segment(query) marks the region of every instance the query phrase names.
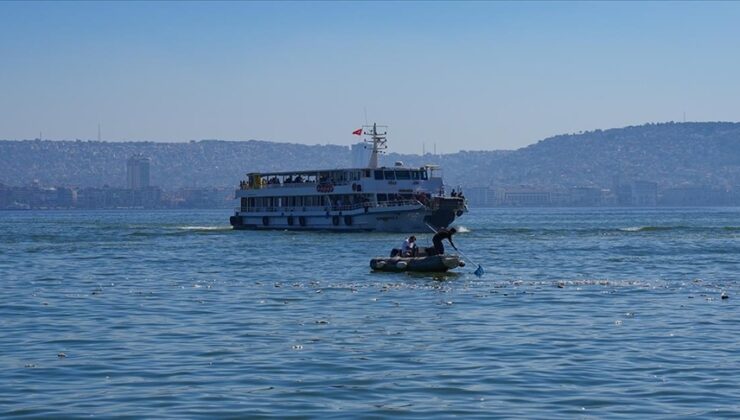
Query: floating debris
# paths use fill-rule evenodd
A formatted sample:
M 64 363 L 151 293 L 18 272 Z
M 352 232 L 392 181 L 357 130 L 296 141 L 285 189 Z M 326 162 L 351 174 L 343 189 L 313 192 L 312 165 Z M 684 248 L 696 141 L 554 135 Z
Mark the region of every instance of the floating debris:
M 68 356 L 65 353 L 61 352 L 57 354 L 57 357 L 60 358 L 65 358 Z

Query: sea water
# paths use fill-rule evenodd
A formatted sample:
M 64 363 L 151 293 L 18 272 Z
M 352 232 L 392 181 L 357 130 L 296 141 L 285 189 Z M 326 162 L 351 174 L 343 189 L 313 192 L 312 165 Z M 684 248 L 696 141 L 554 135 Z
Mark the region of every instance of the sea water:
M 402 234 L 264 231 L 232 231 L 228 225 L 229 211 L 46 211 L 0 212 L 0 417 L 81 417 L 85 416 L 184 417 L 428 417 L 625 418 L 653 417 L 736 418 L 740 416 L 740 209 L 474 209 L 458 221 L 462 231 L 453 240 L 472 262 L 449 274 L 372 273 L 369 258 L 385 255 L 405 239 Z M 419 243 L 429 245 L 431 232 L 418 232 Z M 479 263 L 487 272 L 481 279 L 472 273 Z

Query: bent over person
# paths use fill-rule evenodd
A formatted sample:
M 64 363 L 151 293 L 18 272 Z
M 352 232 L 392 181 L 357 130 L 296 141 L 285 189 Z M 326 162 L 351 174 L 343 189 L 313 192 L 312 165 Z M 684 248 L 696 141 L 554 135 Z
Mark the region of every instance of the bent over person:
M 444 247 L 442 243 L 442 239 L 447 239 L 452 247 L 457 250 L 452 240 L 452 235 L 456 234 L 456 229 L 452 228 L 448 229 L 442 228 L 433 236 L 432 240 L 436 255 L 440 255 L 444 254 Z

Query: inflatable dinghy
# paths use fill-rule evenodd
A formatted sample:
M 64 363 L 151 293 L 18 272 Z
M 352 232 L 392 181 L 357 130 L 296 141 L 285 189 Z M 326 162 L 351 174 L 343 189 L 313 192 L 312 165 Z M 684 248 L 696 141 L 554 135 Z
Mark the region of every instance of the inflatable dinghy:
M 405 271 L 420 272 L 445 272 L 452 269 L 466 265 L 459 256 L 446 254 L 441 255 L 414 257 L 379 257 L 373 258 L 370 262 L 370 267 L 376 271 L 401 272 Z

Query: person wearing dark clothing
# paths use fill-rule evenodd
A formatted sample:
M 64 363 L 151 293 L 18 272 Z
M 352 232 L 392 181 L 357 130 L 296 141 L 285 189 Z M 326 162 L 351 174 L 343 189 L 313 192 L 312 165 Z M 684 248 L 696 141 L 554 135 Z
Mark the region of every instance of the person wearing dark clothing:
M 442 239 L 447 239 L 452 247 L 455 249 L 457 249 L 452 240 L 452 235 L 456 234 L 456 229 L 452 228 L 448 229 L 442 228 L 433 236 L 432 240 L 434 247 L 436 255 L 440 255 L 444 254 L 444 247 L 442 243 Z

